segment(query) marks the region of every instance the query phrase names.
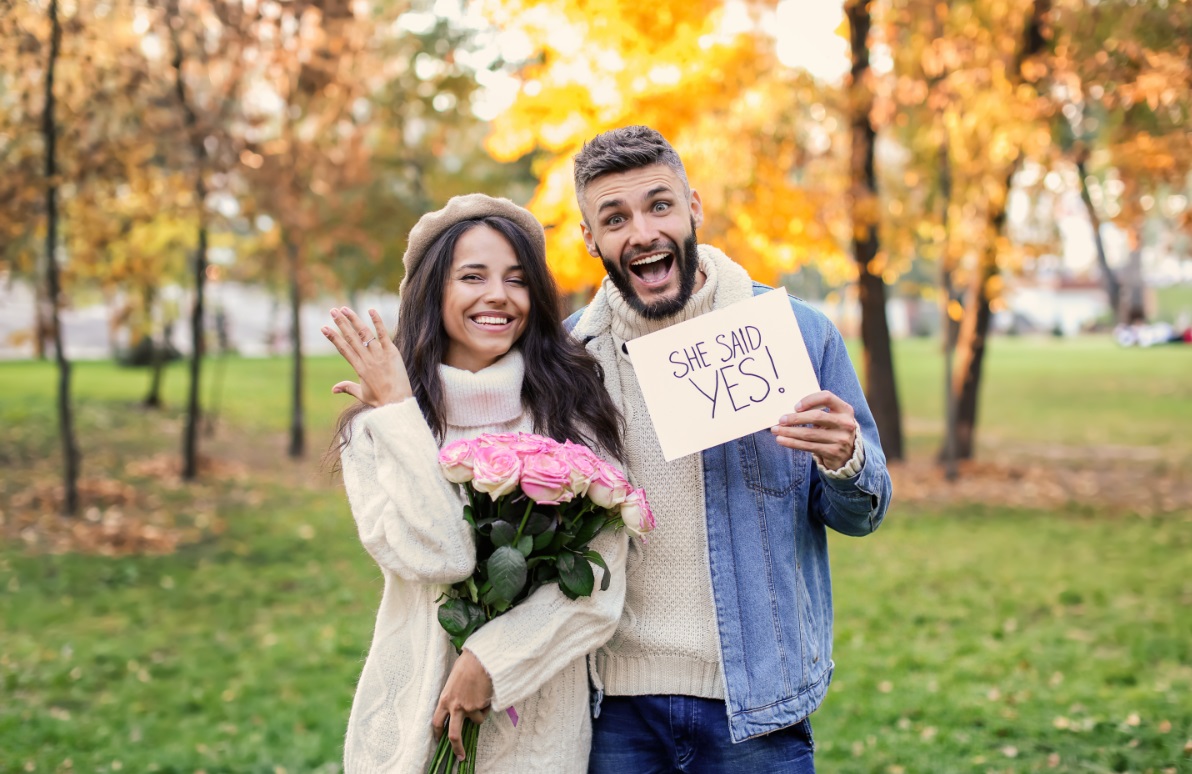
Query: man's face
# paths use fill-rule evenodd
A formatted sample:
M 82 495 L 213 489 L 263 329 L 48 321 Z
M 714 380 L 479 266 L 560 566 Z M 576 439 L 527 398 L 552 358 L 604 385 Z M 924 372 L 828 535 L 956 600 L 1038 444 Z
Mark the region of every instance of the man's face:
M 677 174 L 664 165 L 659 164 L 628 171 L 604 175 L 590 182 L 585 191 L 582 206 L 584 216 L 583 235 L 590 254 L 601 259 L 611 280 L 632 307 L 645 317 L 655 319 L 673 315 L 683 307 L 697 288 L 698 270 L 695 230 L 702 225 L 702 207 L 698 194 L 693 191 L 689 199 Z

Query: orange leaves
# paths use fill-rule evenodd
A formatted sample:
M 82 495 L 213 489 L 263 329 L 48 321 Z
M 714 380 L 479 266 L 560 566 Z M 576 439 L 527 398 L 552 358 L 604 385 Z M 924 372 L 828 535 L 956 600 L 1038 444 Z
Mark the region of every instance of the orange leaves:
M 756 26 L 758 10 L 750 7 L 734 16 L 718 1 L 645 5 L 627 0 L 603 0 L 580 4 L 567 0 L 494 0 L 487 9 L 491 19 L 526 36 L 537 56 L 519 72 L 523 87 L 512 107 L 494 121 L 485 146 L 497 159 L 510 160 L 538 148 L 547 152 L 536 168 L 540 183 L 528 207 L 548 226 L 548 256 L 562 287 L 567 291 L 594 286 L 605 276 L 599 261 L 587 255 L 580 234 L 580 218 L 571 179 L 571 159 L 586 139 L 615 126 L 644 123 L 665 134 L 683 157 L 692 186 L 701 193 L 707 216 L 700 240 L 719 245 L 763 281 L 772 281 L 811 261 L 829 262 L 842 257 L 831 224 L 839 219 L 839 189 L 795 183 L 810 160 L 800 134 L 801 110 L 819 99 L 800 104 L 799 89 L 807 83 L 777 63 L 773 39 Z M 817 153 L 831 151 L 830 139 Z

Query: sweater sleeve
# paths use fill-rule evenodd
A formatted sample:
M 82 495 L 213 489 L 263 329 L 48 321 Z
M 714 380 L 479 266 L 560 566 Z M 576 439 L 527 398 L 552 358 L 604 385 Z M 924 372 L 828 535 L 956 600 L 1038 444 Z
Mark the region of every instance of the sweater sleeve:
M 604 590 L 599 589 L 604 570 L 594 566 L 595 585 L 593 595 L 571 600 L 554 583 L 543 586 L 510 610 L 481 627 L 467 641 L 464 647 L 475 655 L 492 679 L 494 690 L 492 708 L 500 711 L 521 701 L 536 692 L 567 665 L 604 645 L 612 636 L 621 617 L 625 595 L 625 567 L 629 539 L 626 530 L 603 531 L 592 540 L 591 547 L 604 558 L 609 567 L 610 585 Z
M 462 502 L 453 485 L 443 477 L 438 465 L 438 446 L 414 399 L 369 410 L 356 420 L 352 438 L 342 454 L 343 477 L 350 505 L 364 547 L 380 566 L 409 581 L 425 583 L 454 583 L 470 575 L 475 565 L 475 548 L 470 527 L 462 517 Z

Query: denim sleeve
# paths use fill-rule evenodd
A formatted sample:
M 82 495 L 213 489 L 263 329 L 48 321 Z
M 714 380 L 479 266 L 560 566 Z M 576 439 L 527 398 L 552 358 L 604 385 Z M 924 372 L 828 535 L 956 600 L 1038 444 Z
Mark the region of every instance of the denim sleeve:
M 829 324 L 819 372 L 821 388 L 832 392 L 853 407 L 865 448 L 864 465 L 856 476 L 845 479 L 832 479 L 820 476 L 814 466 L 811 474 L 809 504 L 811 511 L 829 527 L 843 534 L 861 536 L 871 533 L 880 525 L 888 509 L 892 493 L 892 486 L 875 422 L 842 339 L 835 327 Z

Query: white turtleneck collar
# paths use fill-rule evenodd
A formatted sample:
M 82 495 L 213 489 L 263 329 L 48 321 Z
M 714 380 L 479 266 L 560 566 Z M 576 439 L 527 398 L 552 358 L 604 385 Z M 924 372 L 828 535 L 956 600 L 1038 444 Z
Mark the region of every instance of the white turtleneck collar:
M 442 380 L 446 407 L 446 421 L 448 425 L 465 428 L 494 426 L 510 422 L 520 417 L 523 413 L 521 394 L 524 372 L 524 360 L 520 350 L 514 348 L 492 365 L 475 373 L 440 364 L 440 376 Z

